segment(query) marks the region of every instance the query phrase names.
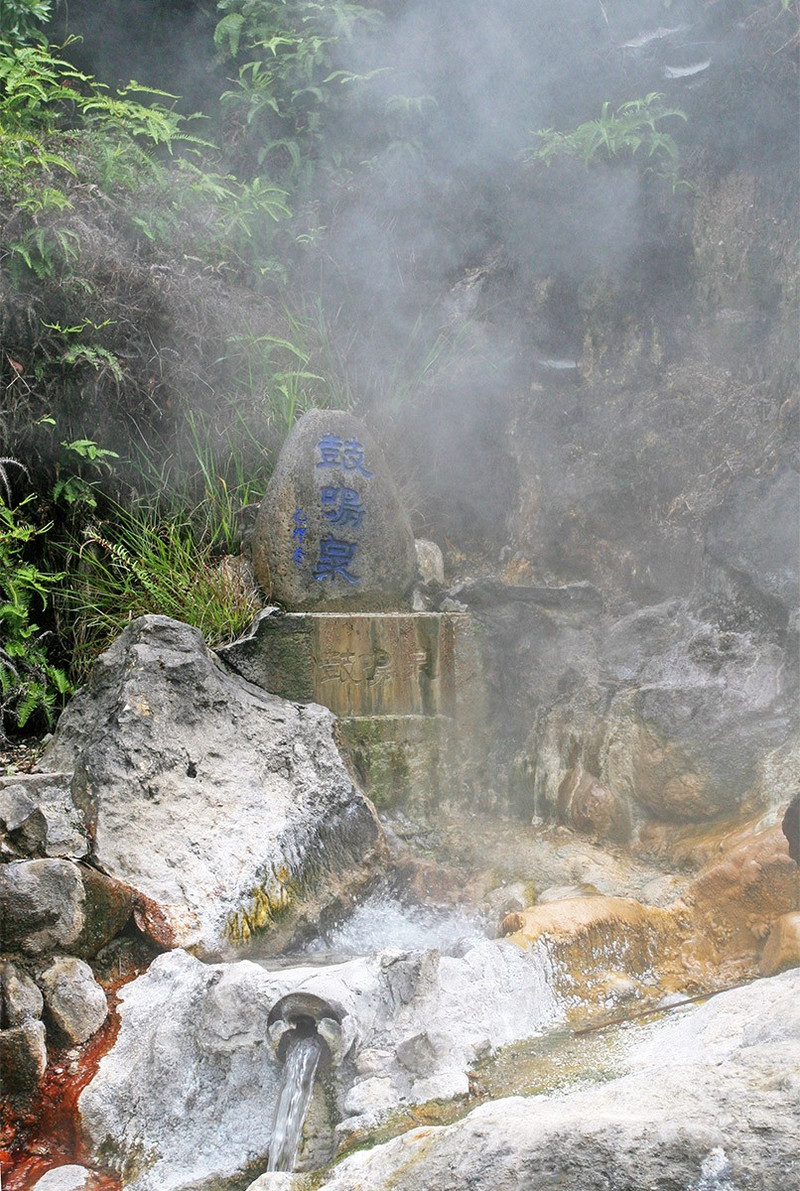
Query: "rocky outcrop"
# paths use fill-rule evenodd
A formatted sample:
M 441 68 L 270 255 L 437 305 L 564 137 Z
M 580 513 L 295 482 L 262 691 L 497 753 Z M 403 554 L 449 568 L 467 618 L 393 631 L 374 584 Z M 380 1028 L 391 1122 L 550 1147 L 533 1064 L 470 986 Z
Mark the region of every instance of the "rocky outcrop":
M 514 1097 L 482 1105 L 453 1126 L 416 1128 L 389 1142 L 346 1158 L 321 1182 L 326 1191 L 392 1188 L 396 1191 L 448 1191 L 465 1185 L 477 1191 L 519 1191 L 534 1186 L 554 1191 L 602 1191 L 664 1186 L 699 1189 L 756 1186 L 762 1191 L 781 1191 L 798 1171 L 795 1139 L 800 1103 L 800 1086 L 794 1074 L 800 1061 L 800 974 L 794 972 L 719 996 L 650 1029 L 646 1042 L 637 1038 L 627 1055 L 619 1054 L 618 1065 L 625 1073 L 595 1086 L 548 1096 Z
M 210 653 L 197 631 L 165 617 L 149 616 L 133 622 L 96 664 L 86 687 L 74 697 L 39 765 L 74 774 L 71 794 L 85 816 L 91 840 L 91 862 L 111 878 L 132 887 L 137 923 L 163 946 L 189 945 L 207 954 L 264 934 L 274 949 L 310 920 L 365 882 L 381 854 L 381 834 L 372 808 L 351 783 L 332 738 L 333 717 L 321 707 L 291 705 L 232 674 Z
M 481 629 L 489 717 L 495 736 L 479 763 L 487 786 L 525 816 L 566 825 L 593 838 L 616 843 L 636 843 L 651 822 L 698 823 L 778 806 L 791 798 L 797 762 L 797 670 L 785 614 L 748 611 L 740 596 L 718 594 L 713 601 L 678 600 L 614 615 L 582 602 L 556 604 L 543 598 L 544 589 L 493 584 L 491 601 L 481 598 L 479 585 L 454 589 L 460 601 L 466 601 Z
M 123 1175 L 129 1191 L 184 1191 L 215 1179 L 220 1183 L 265 1168 L 281 1067 L 270 1044 L 270 1016 L 290 994 L 333 1006 L 342 1026 L 336 1064 L 327 1071 L 327 1154 L 332 1154 L 334 1125 L 341 1119 L 337 1136 L 346 1137 L 377 1122 L 401 1104 L 468 1094 L 471 1066 L 490 1050 L 540 1030 L 559 1015 L 549 962 L 543 947 L 525 953 L 508 943 L 486 941 L 469 948 L 463 956 L 390 951 L 326 968 L 301 967 L 269 972 L 247 961 L 207 966 L 180 950 L 158 957 L 146 974 L 122 989 L 119 1037 L 79 1102 L 80 1121 L 93 1157 Z

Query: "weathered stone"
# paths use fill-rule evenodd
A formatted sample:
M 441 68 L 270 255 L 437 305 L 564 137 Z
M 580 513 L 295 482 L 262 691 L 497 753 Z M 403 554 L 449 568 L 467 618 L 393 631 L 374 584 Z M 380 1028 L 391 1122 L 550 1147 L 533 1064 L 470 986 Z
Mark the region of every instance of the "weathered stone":
M 443 554 L 439 546 L 430 540 L 416 538 L 415 543 L 419 579 L 424 584 L 432 583 L 444 586 L 445 578 Z
M 72 957 L 59 957 L 42 972 L 39 979 L 47 1012 L 60 1033 L 66 1036 L 71 1043 L 78 1044 L 85 1041 L 100 1028 L 108 1014 L 108 1007 L 105 993 L 96 981 L 89 965 L 82 960 Z
M 93 1191 L 98 1185 L 98 1180 L 94 1173 L 85 1167 L 72 1164 L 52 1168 L 33 1184 L 31 1191 Z
M 71 799 L 71 774 L 47 773 L 33 773 L 0 778 L 0 832 L 11 849 L 24 856 L 34 857 L 39 856 L 81 859 L 89 853 L 89 841 L 83 816 Z
M 726 994 L 649 1029 L 647 1042 L 617 1040 L 617 1062 L 623 1073 L 608 1079 L 608 1050 L 603 1050 L 604 1068 L 596 1085 L 544 1095 L 508 1097 L 479 1106 L 458 1122 L 441 1128 L 419 1127 L 381 1145 L 355 1153 L 333 1167 L 319 1183 L 323 1191 L 355 1191 L 392 1186 L 393 1191 L 450 1191 L 461 1186 L 476 1191 L 525 1191 L 533 1187 L 556 1191 L 599 1191 L 670 1187 L 707 1191 L 752 1186 L 764 1191 L 781 1191 L 797 1170 L 796 1130 L 800 1111 L 800 1083 L 795 1074 L 800 1063 L 800 975 L 790 973 Z
M 579 771 L 587 772 L 620 802 L 636 837 L 648 818 L 675 823 L 698 822 L 770 805 L 789 797 L 796 758 L 795 678 L 784 648 L 773 636 L 752 626 L 733 631 L 682 601 L 673 601 L 626 615 L 614 622 L 600 621 L 581 640 L 561 625 L 539 625 L 539 641 L 532 640 L 532 629 L 514 641 L 532 676 L 538 676 L 538 693 L 526 684 L 518 698 L 539 708 L 528 745 L 532 773 L 530 780 L 537 814 L 544 818 L 559 817 L 566 789 L 571 788 Z M 511 642 L 503 639 L 503 654 L 509 656 Z M 563 821 L 578 826 L 567 813 Z
M 444 798 L 453 797 L 459 788 L 458 773 L 466 752 L 454 721 L 445 716 L 387 715 L 371 717 L 345 717 L 337 724 L 337 738 L 355 773 L 360 785 L 378 808 L 401 807 L 410 813 L 430 817 Z
M 406 1038 L 399 1042 L 396 1048 L 396 1055 L 398 1060 L 408 1071 L 417 1076 L 428 1076 L 434 1072 L 436 1065 L 436 1051 L 427 1032 L 423 1031 Z
M 772 976 L 791 968 L 800 967 L 800 912 L 794 911 L 780 916 L 773 924 L 759 962 L 759 970 L 762 976 Z
M 655 972 L 663 982 L 673 962 L 678 945 L 680 917 L 675 911 L 644 905 L 633 899 L 592 895 L 551 902 L 508 915 L 501 925 L 501 934 L 524 949 L 544 939 L 557 963 L 558 978 L 564 991 L 575 989 L 587 1000 L 613 992 L 612 974 L 636 978 Z M 617 992 L 624 996 L 621 987 L 617 985 Z
M 624 800 L 601 784 L 590 774 L 583 771 L 579 766 L 567 772 L 559 790 L 558 809 L 559 821 L 568 823 L 577 831 L 603 839 L 626 843 L 631 837 L 631 821 L 628 807 Z
M 479 1054 L 541 1030 L 559 1017 L 560 1008 L 552 992 L 552 971 L 544 947 L 524 951 L 503 942 L 482 939 L 460 956 L 392 951 L 323 968 L 307 966 L 269 971 L 248 961 L 209 965 L 179 950 L 157 957 L 146 973 L 120 990 L 120 1032 L 90 1085 L 81 1093 L 78 1108 L 89 1151 L 125 1174 L 126 1191 L 179 1191 L 255 1175 L 266 1166 L 272 1119 L 280 1082 L 280 1064 L 269 1042 L 269 1026 L 281 1017 L 281 1005 L 317 1003 L 334 1007 L 341 1018 L 341 1052 L 347 1058 L 330 1066 L 324 1077 L 344 1136 L 404 1103 L 467 1093 L 468 1073 Z M 400 1063 L 395 1047 L 399 1038 L 410 1042 L 403 1054 L 414 1070 Z
M 768 477 L 742 477 L 731 483 L 723 501 L 714 514 L 706 534 L 706 549 L 715 560 L 761 595 L 778 602 L 787 610 L 797 607 L 800 596 L 800 573 L 797 537 L 797 517 L 800 500 L 800 475 L 791 469 Z
M 211 953 L 268 931 L 268 946 L 280 947 L 302 924 L 366 882 L 382 854 L 382 836 L 372 807 L 354 787 L 333 741 L 333 716 L 320 706 L 290 704 L 231 674 L 207 648 L 198 631 L 165 617 L 151 616 L 134 621 L 95 665 L 88 684 L 70 703 L 41 762 L 75 770 L 74 788 L 92 823 L 94 858 L 103 871 L 133 887 L 141 920 L 154 924 L 164 945 L 189 944 Z
M 453 714 L 455 709 L 455 618 L 443 614 L 349 613 L 290 613 L 282 615 L 271 609 L 258 616 L 250 635 L 218 651 L 221 658 L 249 680 L 286 699 L 319 702 L 340 716 L 420 715 Z
M 312 410 L 301 418 L 285 442 L 257 518 L 252 541 L 255 574 L 265 593 L 289 609 L 349 607 L 379 609 L 405 608 L 418 570 L 413 535 L 399 494 L 381 452 L 371 436 L 351 415 L 341 411 Z
M 15 1027 L 0 1030 L 0 1091 L 11 1096 L 29 1096 L 34 1093 L 45 1071 L 47 1060 L 44 1023 L 39 1020 L 30 1019 Z
M 32 979 L 22 970 L 10 962 L 0 964 L 0 1024 L 3 1028 L 17 1026 L 28 1020 L 41 1018 L 43 1007 L 42 993 Z
M 0 944 L 4 949 L 34 955 L 65 951 L 91 957 L 123 927 L 131 912 L 130 892 L 127 887 L 87 866 L 59 858 L 11 862 L 0 869 Z
M 277 1172 L 266 1172 L 248 1186 L 246 1191 L 304 1191 L 311 1186 L 308 1178 L 302 1175 Z
M 747 825 L 734 835 L 710 841 L 713 851 L 712 859 L 685 890 L 683 897 L 691 912 L 681 949 L 681 958 L 686 969 L 703 987 L 719 981 L 733 983 L 756 975 L 764 942 L 777 918 L 794 910 L 797 903 L 797 869 L 787 854 L 780 827 L 776 824 L 766 828 Z

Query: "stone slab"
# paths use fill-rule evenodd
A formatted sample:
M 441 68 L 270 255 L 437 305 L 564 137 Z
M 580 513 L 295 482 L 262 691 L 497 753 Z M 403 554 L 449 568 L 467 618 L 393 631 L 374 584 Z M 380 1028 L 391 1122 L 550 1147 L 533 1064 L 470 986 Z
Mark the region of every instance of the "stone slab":
M 242 676 L 273 693 L 292 701 L 321 703 L 340 717 L 365 716 L 454 715 L 456 704 L 456 616 L 438 613 L 388 613 L 334 612 L 282 613 L 270 608 L 259 616 L 249 636 L 219 651 L 219 656 Z

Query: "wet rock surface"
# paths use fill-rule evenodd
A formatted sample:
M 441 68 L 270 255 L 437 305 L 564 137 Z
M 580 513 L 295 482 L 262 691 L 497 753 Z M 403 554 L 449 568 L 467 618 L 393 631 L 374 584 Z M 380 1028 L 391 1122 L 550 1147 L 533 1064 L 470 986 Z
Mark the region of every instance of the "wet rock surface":
M 480 1056 L 552 1021 L 557 1013 L 547 958 L 541 949 L 527 955 L 511 944 L 486 940 L 472 945 L 461 958 L 433 952 L 388 952 L 319 969 L 308 966 L 270 972 L 247 961 L 208 966 L 179 950 L 158 958 L 145 975 L 122 990 L 120 1036 L 79 1101 L 81 1124 L 95 1155 L 126 1174 L 126 1185 L 139 1191 L 177 1191 L 211 1178 L 228 1179 L 258 1163 L 264 1170 L 281 1067 L 269 1043 L 268 1018 L 273 1007 L 290 993 L 309 995 L 335 1007 L 342 1020 L 341 1055 L 329 1071 L 328 1154 L 332 1152 L 335 1125 L 340 1138 L 371 1125 L 400 1104 L 468 1094 L 468 1071 Z
M 86 687 L 76 695 L 39 763 L 43 769 L 74 770 L 72 793 L 90 825 L 93 864 L 133 890 L 138 924 L 165 946 L 188 944 L 213 952 L 269 929 L 284 940 L 297 928 L 304 913 L 312 916 L 366 879 L 380 853 L 381 835 L 373 810 L 353 786 L 332 740 L 333 716 L 318 706 L 299 707 L 270 695 L 227 671 L 205 646 L 198 631 L 164 617 L 151 616 L 135 621 L 97 662 Z
M 713 998 L 707 1005 L 684 1010 L 678 1018 L 650 1028 L 650 1039 L 639 1044 L 633 1034 L 631 1049 L 620 1065 L 625 1073 L 593 1087 L 546 1096 L 504 1098 L 476 1109 L 459 1122 L 439 1129 L 417 1128 L 390 1142 L 346 1159 L 321 1182 L 332 1191 L 390 1187 L 403 1191 L 450 1191 L 455 1185 L 493 1191 L 499 1186 L 520 1191 L 533 1185 L 559 1191 L 603 1191 L 654 1186 L 758 1186 L 761 1191 L 779 1191 L 800 1172 L 794 1139 L 800 1106 L 800 1086 L 794 1074 L 800 1059 L 799 976 L 796 972 Z
M 42 971 L 39 980 L 47 1012 L 59 1035 L 72 1044 L 79 1044 L 85 1041 L 101 1027 L 108 1014 L 108 1007 L 105 993 L 95 979 L 91 968 L 87 963 L 75 957 L 58 957 Z

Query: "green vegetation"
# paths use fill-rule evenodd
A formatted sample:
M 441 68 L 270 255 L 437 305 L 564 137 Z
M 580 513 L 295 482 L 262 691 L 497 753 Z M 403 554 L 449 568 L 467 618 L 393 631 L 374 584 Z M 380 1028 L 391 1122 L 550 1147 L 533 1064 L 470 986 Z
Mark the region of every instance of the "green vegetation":
M 0 496 L 0 646 L 0 741 L 9 723 L 21 728 L 37 716 L 51 726 L 72 688 L 64 672 L 51 663 L 49 653 L 49 634 L 41 630 L 33 617 L 46 610 L 54 585 L 63 576 L 42 571 L 31 558 L 31 545 L 37 537 L 47 532 L 48 526 L 37 528 L 28 521 L 26 514 L 33 498 L 27 497 L 17 508 L 11 507 Z M 14 462 L 5 458 L 4 465 Z
M 124 81 L 116 45 L 92 53 L 93 0 L 3 0 L 0 4 L 0 455 L 3 714 L 6 727 L 43 728 L 94 654 L 130 617 L 145 611 L 171 612 L 220 641 L 245 623 L 255 598 L 236 563 L 284 437 L 301 414 L 314 406 L 353 408 L 382 419 L 410 494 L 433 448 L 408 428 L 434 404 L 439 435 L 449 415 L 440 397 L 495 386 L 503 336 L 483 338 L 484 327 L 502 323 L 508 278 L 535 325 L 537 301 L 553 280 L 540 259 L 554 237 L 538 227 L 556 171 L 524 169 L 569 160 L 595 170 L 632 162 L 639 174 L 678 183 L 699 93 L 681 92 L 691 120 L 656 90 L 623 103 L 628 77 L 610 70 L 608 90 L 596 44 L 577 47 L 560 14 L 543 20 L 535 55 L 567 54 L 570 80 L 591 60 L 592 80 L 549 108 L 535 86 L 525 93 L 511 129 L 504 65 L 488 37 L 473 88 L 460 59 L 461 35 L 430 48 L 427 17 L 393 58 L 410 6 L 315 0 L 139 0 L 154 16 L 140 39 L 135 80 Z M 719 84 L 728 146 L 746 134 L 763 141 L 749 117 L 777 69 L 794 74 L 797 4 L 772 0 L 734 6 L 762 50 L 746 80 L 755 98 L 743 116 Z M 683 212 L 664 186 L 648 187 L 661 262 L 673 259 Z M 451 319 L 443 301 L 468 270 L 476 282 Z M 182 20 L 205 39 L 188 69 L 179 32 Z M 103 18 L 125 27 L 125 0 L 107 0 Z M 491 122 L 482 122 L 484 91 L 502 97 Z M 520 153 L 534 120 L 554 122 Z M 415 514 L 426 505 L 424 493 L 407 499 Z M 577 123 L 608 95 L 597 119 Z M 197 102 L 174 95 L 187 82 Z M 485 304 L 472 325 L 471 297 Z M 463 403 L 468 422 L 477 399 Z
M 148 512 L 134 514 L 120 507 L 114 511 L 108 538 L 100 527 L 90 524 L 85 527 L 82 543 L 74 548 L 70 559 L 72 582 L 61 596 L 70 611 L 73 665 L 77 679 L 82 679 L 97 654 L 110 645 L 129 620 L 152 612 L 170 616 L 199 628 L 211 647 L 233 640 L 249 625 L 261 603 L 245 568 L 232 556 L 218 556 L 211 546 L 198 544 L 189 522 L 163 520 Z
M 308 181 L 320 163 L 332 168 L 338 164 L 329 151 L 329 129 L 350 88 L 370 78 L 340 69 L 340 47 L 381 24 L 381 13 L 358 4 L 310 0 L 219 0 L 217 7 L 222 16 L 213 35 L 217 48 L 236 64 L 238 72 L 234 87 L 223 92 L 221 100 L 236 158 L 291 187 Z
M 679 149 L 674 137 L 663 129 L 664 122 L 676 119 L 686 121 L 686 115 L 681 109 L 665 105 L 663 95 L 653 92 L 642 98 L 626 102 L 613 109 L 609 102 L 603 103 L 600 118 L 579 124 L 572 132 L 558 132 L 550 128 L 537 132 L 538 145 L 524 153 L 528 163 L 541 162 L 548 166 L 561 157 L 577 158 L 586 166 L 596 163 L 625 159 L 645 162 L 645 170 L 673 179 L 677 176 Z

